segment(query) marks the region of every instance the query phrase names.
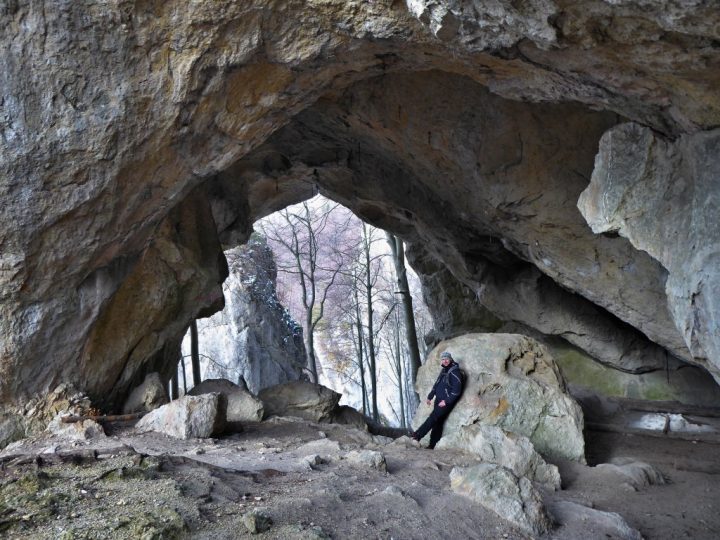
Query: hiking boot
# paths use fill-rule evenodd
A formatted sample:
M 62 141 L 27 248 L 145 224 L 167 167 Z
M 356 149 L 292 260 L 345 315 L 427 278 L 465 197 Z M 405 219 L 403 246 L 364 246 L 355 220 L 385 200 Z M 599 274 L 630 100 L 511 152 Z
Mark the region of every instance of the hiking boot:
M 410 438 L 414 440 L 419 442 L 420 440 L 419 436 L 418 438 L 417 432 L 413 431 L 410 434 Z

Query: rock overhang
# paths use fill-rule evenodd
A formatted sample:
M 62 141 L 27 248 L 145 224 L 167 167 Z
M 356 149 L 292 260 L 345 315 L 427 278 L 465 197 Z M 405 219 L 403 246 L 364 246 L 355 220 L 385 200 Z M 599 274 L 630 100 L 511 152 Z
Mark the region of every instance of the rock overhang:
M 18 4 L 7 10 L 8 24 L 2 38 L 11 54 L 6 57 L 3 138 L 2 228 L 3 262 L 0 294 L 4 307 L 0 395 L 7 400 L 48 388 L 60 379 L 77 375 L 78 363 L 97 324 L 121 286 L 134 272 L 167 215 L 200 183 L 207 189 L 223 243 L 243 241 L 253 218 L 307 194 L 316 185 L 357 209 L 360 214 L 432 249 L 460 281 L 480 293 L 490 260 L 502 275 L 507 267 L 532 263 L 567 291 L 579 294 L 639 331 L 628 342 L 647 336 L 679 357 L 690 359 L 683 337 L 666 308 L 663 267 L 650 257 L 632 252 L 624 239 L 593 237 L 585 230 L 573 255 L 580 265 L 557 265 L 569 245 L 562 234 L 541 243 L 539 234 L 561 228 L 570 236 L 583 219 L 570 204 L 588 182 L 600 133 L 625 117 L 672 138 L 718 125 L 716 28 L 720 14 L 708 6 L 688 13 L 672 0 L 656 5 L 563 2 L 499 3 L 495 11 L 482 14 L 460 2 L 415 2 L 411 13 L 403 2 L 256 3 L 199 3 L 180 8 L 172 2 L 107 12 L 59 3 L 44 10 Z M 575 115 L 595 118 L 591 135 L 581 132 L 570 142 L 579 166 L 574 180 L 560 174 L 568 189 L 561 208 L 574 224 L 547 222 L 531 227 L 545 201 L 512 192 L 499 180 L 480 204 L 462 182 L 495 172 L 499 178 L 523 164 L 510 151 L 505 161 L 485 160 L 471 172 L 453 163 L 471 160 L 473 152 L 438 128 L 408 141 L 401 135 L 421 131 L 382 125 L 403 116 L 366 92 L 378 89 L 378 82 L 359 82 L 376 76 L 441 69 L 454 84 L 466 76 L 522 109 L 527 101 L 539 104 L 535 111 L 580 109 Z M 336 139 L 343 130 L 321 105 L 352 110 L 346 131 L 373 151 L 351 153 L 344 142 L 333 167 L 328 167 L 328 145 L 315 139 L 316 149 L 289 165 L 300 170 L 281 176 L 273 158 L 253 181 L 244 181 L 215 196 L 212 177 L 230 175 L 238 160 L 293 129 L 304 118 L 323 120 Z M 135 366 L 169 361 L 161 338 L 142 335 L 116 337 L 146 359 Z M 518 150 L 510 129 L 490 142 Z M 357 177 L 365 171 L 380 177 L 384 183 L 371 189 Z M 354 111 L 342 96 L 375 106 L 371 111 Z M 432 101 L 450 108 L 472 95 L 450 101 L 441 94 Z M 354 183 L 372 192 L 363 196 L 343 189 Z M 609 278 L 604 286 L 587 287 L 603 271 Z M 637 290 L 628 277 L 632 273 L 645 276 Z M 140 304 L 126 316 L 142 318 L 146 309 Z M 553 104 L 572 102 L 607 113 L 594 115 L 576 105 Z M 424 198 L 436 206 L 426 213 L 417 209 Z M 454 200 L 436 190 L 440 183 L 454 192 Z M 524 128 L 542 124 L 529 113 Z M 437 231 L 450 215 L 458 224 Z M 184 303 L 205 297 L 188 291 Z M 417 147 L 407 156 L 395 147 Z M 388 203 L 393 197 L 403 201 L 398 209 Z M 177 320 L 192 316 L 181 309 Z M 40 63 L 47 55 L 57 62 Z

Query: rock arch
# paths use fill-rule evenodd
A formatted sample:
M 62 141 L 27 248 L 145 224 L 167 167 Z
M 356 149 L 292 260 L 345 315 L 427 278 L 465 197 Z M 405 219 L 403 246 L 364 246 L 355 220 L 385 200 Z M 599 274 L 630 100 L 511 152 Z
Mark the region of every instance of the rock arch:
M 2 129 L 0 261 L 0 402 L 18 401 L 70 379 L 110 405 L 125 393 L 144 369 L 168 367 L 185 322 L 220 305 L 219 284 L 225 275 L 220 245 L 242 242 L 255 218 L 319 189 L 356 210 L 362 217 L 396 231 L 415 244 L 415 259 L 422 270 L 447 332 L 510 321 L 566 338 L 600 360 L 634 372 L 655 368 L 666 354 L 718 371 L 717 279 L 709 265 L 718 250 L 718 232 L 692 232 L 692 223 L 678 229 L 703 244 L 696 283 L 681 269 L 685 245 L 680 241 L 670 253 L 649 241 L 653 222 L 637 224 L 632 215 L 610 230 L 630 239 L 593 234 L 575 204 L 589 185 L 601 135 L 628 120 L 669 147 L 645 169 L 673 173 L 664 156 L 679 152 L 717 169 L 715 126 L 719 124 L 717 10 L 707 7 L 686 14 L 672 2 L 645 12 L 632 3 L 618 8 L 592 2 L 504 3 L 495 12 L 479 13 L 464 2 L 255 1 L 251 2 L 136 2 L 113 6 L 15 2 L 4 8 Z M 684 182 L 699 191 L 691 201 L 670 196 L 711 224 L 718 215 L 712 174 L 697 183 L 690 166 Z M 469 289 L 471 310 L 453 308 L 452 287 Z M 642 159 L 642 147 L 630 146 L 627 161 Z M 592 180 L 603 193 L 601 169 Z

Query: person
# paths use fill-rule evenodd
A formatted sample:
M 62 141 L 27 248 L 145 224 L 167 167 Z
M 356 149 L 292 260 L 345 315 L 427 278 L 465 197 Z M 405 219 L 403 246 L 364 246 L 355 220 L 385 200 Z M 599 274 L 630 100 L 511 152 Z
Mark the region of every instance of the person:
M 441 354 L 441 361 L 442 369 L 427 398 L 426 404 L 430 405 L 434 397 L 435 403 L 432 412 L 421 426 L 416 431 L 411 433 L 412 438 L 419 441 L 430 431 L 430 440 L 428 448 L 433 449 L 442 436 L 443 428 L 446 419 L 462 393 L 462 379 L 458 365 L 454 360 L 450 352 L 446 351 Z

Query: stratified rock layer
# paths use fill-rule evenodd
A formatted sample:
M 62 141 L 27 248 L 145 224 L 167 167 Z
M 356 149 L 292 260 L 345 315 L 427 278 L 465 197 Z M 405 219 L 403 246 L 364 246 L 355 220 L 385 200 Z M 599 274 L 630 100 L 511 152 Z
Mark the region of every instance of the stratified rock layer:
M 635 247 L 648 253 L 663 264 L 669 273 L 666 285 L 668 303 L 675 322 L 694 358 L 706 367 L 720 380 L 720 282 L 720 226 L 720 190 L 718 182 L 720 175 L 720 130 L 685 136 L 672 143 L 657 137 L 651 130 L 636 124 L 623 124 L 612 129 L 602 137 L 590 185 L 581 195 L 578 206 L 595 233 L 614 232 L 628 238 Z

